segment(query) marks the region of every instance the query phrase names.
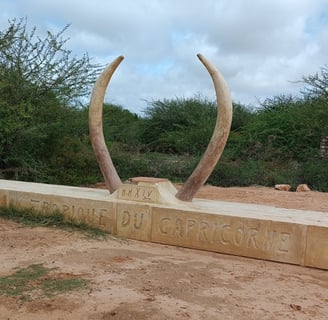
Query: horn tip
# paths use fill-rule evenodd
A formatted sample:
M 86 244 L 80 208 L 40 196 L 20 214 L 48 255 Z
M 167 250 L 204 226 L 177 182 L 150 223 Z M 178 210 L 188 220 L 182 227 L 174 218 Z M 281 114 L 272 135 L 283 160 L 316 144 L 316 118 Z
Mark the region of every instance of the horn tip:
M 203 55 L 201 53 L 197 53 L 197 57 L 201 60 L 203 59 Z

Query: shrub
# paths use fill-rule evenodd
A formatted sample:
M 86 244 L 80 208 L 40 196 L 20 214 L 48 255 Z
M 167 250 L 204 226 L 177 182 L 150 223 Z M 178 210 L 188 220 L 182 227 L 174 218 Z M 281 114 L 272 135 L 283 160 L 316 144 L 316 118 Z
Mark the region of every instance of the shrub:
M 150 151 L 154 151 L 167 153 L 186 154 L 201 154 L 206 147 L 209 141 L 215 124 L 216 114 L 216 108 L 214 104 L 205 99 L 199 98 L 190 98 L 188 99 L 181 99 L 157 101 L 151 102 L 145 112 L 146 117 L 142 134 L 142 141 Z
M 321 139 L 328 134 L 328 119 L 327 104 L 316 100 L 311 100 L 297 99 L 290 97 L 281 96 L 270 100 L 266 100 L 262 109 L 258 111 L 256 115 L 249 124 L 243 127 L 241 133 L 243 137 L 243 141 L 239 146 L 239 150 L 243 158 L 254 159 L 258 159 L 270 161 L 284 161 L 294 159 L 299 161 L 303 161 L 317 155 Z

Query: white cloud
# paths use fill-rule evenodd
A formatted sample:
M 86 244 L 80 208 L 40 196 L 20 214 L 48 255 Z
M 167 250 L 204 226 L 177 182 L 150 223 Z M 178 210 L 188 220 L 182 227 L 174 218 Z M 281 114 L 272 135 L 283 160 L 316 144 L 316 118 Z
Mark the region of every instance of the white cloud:
M 232 92 L 233 100 L 246 104 L 279 94 L 287 93 L 298 94 L 301 85 L 291 82 L 301 79 L 303 75 L 314 74 L 327 62 L 328 50 L 328 0 L 204 0 L 200 1 L 180 0 L 92 0 L 58 0 L 54 1 L 34 0 L 2 0 L 0 4 L 0 27 L 5 28 L 7 19 L 27 16 L 29 25 L 37 27 L 40 32 L 49 29 L 53 31 L 59 30 L 67 24 L 72 24 L 65 35 L 71 38 L 68 44 L 75 54 L 86 52 L 98 62 L 107 63 L 116 56 L 122 54 L 126 57 L 114 76 L 107 95 L 107 99 L 138 113 L 147 106 L 144 100 L 192 96 L 199 93 L 214 99 L 214 91 L 209 77 L 195 55 L 200 51 L 222 71 Z

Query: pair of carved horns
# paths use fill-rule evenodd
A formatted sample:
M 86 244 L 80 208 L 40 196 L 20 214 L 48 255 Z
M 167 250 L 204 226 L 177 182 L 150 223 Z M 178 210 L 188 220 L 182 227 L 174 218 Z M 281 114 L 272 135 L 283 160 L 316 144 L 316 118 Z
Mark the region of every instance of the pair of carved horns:
M 230 130 L 232 118 L 232 101 L 228 87 L 221 73 L 202 55 L 198 53 L 198 57 L 209 73 L 212 79 L 215 89 L 217 104 L 217 115 L 216 124 L 208 146 L 199 163 L 190 176 L 175 196 L 182 201 L 191 201 L 199 189 L 206 181 L 214 169 L 222 153 L 228 138 Z M 89 112 L 89 128 L 91 140 L 98 164 L 105 180 L 106 186 L 111 193 L 117 190 L 121 183 L 121 180 L 114 166 L 106 145 L 103 133 L 102 117 L 104 97 L 108 85 L 113 74 L 124 58 L 123 56 L 119 56 L 101 73 L 96 82 L 91 97 Z

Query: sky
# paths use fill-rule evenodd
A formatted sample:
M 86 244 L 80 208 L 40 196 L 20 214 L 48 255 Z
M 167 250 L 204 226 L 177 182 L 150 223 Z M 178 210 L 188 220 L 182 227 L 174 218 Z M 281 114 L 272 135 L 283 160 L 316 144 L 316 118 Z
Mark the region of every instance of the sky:
M 41 37 L 47 30 L 56 33 L 68 24 L 71 25 L 63 35 L 69 39 L 65 48 L 72 50 L 72 54 L 77 57 L 87 53 L 94 63 L 108 64 L 119 55 L 126 57 L 113 76 L 105 97 L 105 102 L 117 104 L 133 112 L 141 114 L 152 100 L 157 100 L 194 97 L 199 95 L 210 100 L 215 100 L 215 94 L 211 79 L 206 70 L 199 61 L 196 54 L 201 53 L 221 71 L 230 89 L 233 101 L 252 107 L 259 106 L 265 99 L 284 94 L 298 95 L 304 84 L 299 82 L 302 77 L 320 72 L 320 68 L 328 64 L 328 0 L 131 0 L 0 0 L 0 30 L 8 28 L 8 20 L 27 17 L 28 26 L 37 28 L 37 32 Z

